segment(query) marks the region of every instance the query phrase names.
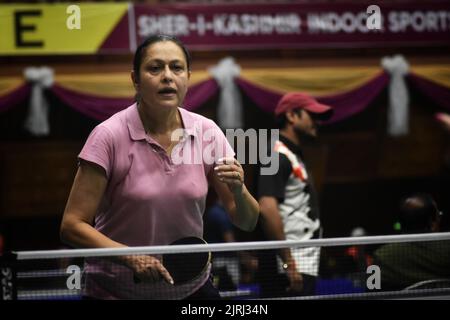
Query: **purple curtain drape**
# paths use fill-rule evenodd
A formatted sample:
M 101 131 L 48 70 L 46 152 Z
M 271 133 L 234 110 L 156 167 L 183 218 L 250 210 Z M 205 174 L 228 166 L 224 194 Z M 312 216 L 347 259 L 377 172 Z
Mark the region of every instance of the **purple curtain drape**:
M 389 76 L 386 73 L 382 72 L 364 85 L 350 91 L 340 94 L 327 96 L 317 97 L 317 100 L 322 103 L 330 105 L 334 108 L 334 113 L 331 119 L 324 124 L 332 124 L 346 119 L 364 110 L 380 93 L 387 85 L 389 80 Z M 242 78 L 237 78 L 237 84 L 241 89 L 258 107 L 267 112 L 272 114 L 282 94 L 280 93 L 268 90 L 253 84 L 250 82 Z
M 334 116 L 325 124 L 332 124 L 346 119 L 364 110 L 380 93 L 387 86 L 390 76 L 383 71 L 367 83 L 353 90 L 341 94 L 317 97 L 318 101 L 334 107 Z M 49 90 L 65 103 L 79 112 L 89 117 L 102 121 L 133 103 L 133 98 L 112 98 L 95 96 L 81 93 L 65 88 L 55 83 Z M 436 104 L 450 110 L 450 89 L 413 73 L 407 76 L 410 89 L 419 90 Z M 265 112 L 272 113 L 278 101 L 282 97 L 281 93 L 265 89 L 242 78 L 237 78 L 236 81 L 241 90 L 260 108 Z M 217 82 L 213 79 L 208 79 L 189 88 L 185 101 L 186 109 L 193 111 L 197 109 L 218 92 L 219 88 Z M 25 83 L 7 94 L 0 97 L 0 112 L 4 112 L 29 98 L 31 90 L 31 84 Z
M 264 111 L 268 113 L 273 113 L 276 106 L 282 95 L 282 93 L 277 92 L 265 89 L 246 80 L 242 78 L 236 78 L 235 80 L 240 89 L 260 108 Z
M 112 98 L 95 96 L 81 93 L 67 89 L 55 83 L 51 89 L 51 90 L 60 100 L 77 111 L 91 118 L 102 121 L 105 120 L 117 112 L 120 111 L 133 103 L 133 98 Z
M 331 124 L 342 121 L 361 112 L 367 108 L 370 104 L 381 92 L 388 85 L 389 79 L 389 75 L 384 72 L 383 71 L 365 84 L 357 88 L 341 94 L 319 97 L 316 99 L 320 102 L 332 106 L 334 110 L 333 116 L 323 124 Z
M 435 103 L 440 106 L 449 110 L 450 110 L 450 89 L 435 82 L 426 79 L 420 76 L 413 73 L 410 73 L 407 77 L 408 81 L 410 85 L 410 89 L 415 89 L 421 92 Z
M 187 94 L 185 98 L 185 107 L 187 110 L 194 111 L 202 105 L 209 99 L 217 93 L 219 88 L 217 83 L 213 78 L 208 80 L 204 81 L 190 87 L 189 88 Z
M 29 98 L 31 90 L 31 85 L 27 83 L 24 83 L 17 88 L 5 95 L 1 96 L 0 97 L 0 112 L 4 112 L 10 109 L 11 108 L 16 106 L 21 103 L 25 100 Z
M 63 102 L 77 111 L 91 118 L 102 121 L 105 120 L 117 112 L 125 108 L 133 103 L 133 98 L 112 98 L 95 96 L 74 91 L 63 87 L 55 83 L 50 90 Z M 199 107 L 218 91 L 218 85 L 214 79 L 208 79 L 189 88 L 185 101 L 186 109 L 193 111 Z

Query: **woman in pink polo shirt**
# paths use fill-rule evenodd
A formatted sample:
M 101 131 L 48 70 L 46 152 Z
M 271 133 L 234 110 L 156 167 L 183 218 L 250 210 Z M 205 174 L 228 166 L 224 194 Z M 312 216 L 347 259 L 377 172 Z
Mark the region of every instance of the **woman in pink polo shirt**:
M 203 234 L 203 215 L 209 183 L 213 186 L 226 208 L 234 224 L 243 230 L 252 231 L 256 223 L 259 212 L 257 201 L 252 197 L 244 184 L 244 172 L 220 128 L 211 120 L 182 108 L 191 72 L 189 52 L 175 36 L 151 36 L 138 47 L 135 54 L 131 76 L 136 92 L 137 102 L 100 124 L 92 131 L 79 155 L 79 166 L 67 204 L 61 226 L 61 239 L 75 248 L 101 248 L 137 246 L 167 245 L 180 238 L 193 236 L 202 238 Z M 85 296 L 103 299 L 149 299 L 219 298 L 218 292 L 212 285 L 209 275 L 209 269 L 201 276 L 186 284 L 175 286 L 171 276 L 157 257 L 141 255 L 121 257 L 118 261 L 91 259 L 86 263 Z M 138 278 L 141 282 L 135 283 L 132 278 Z

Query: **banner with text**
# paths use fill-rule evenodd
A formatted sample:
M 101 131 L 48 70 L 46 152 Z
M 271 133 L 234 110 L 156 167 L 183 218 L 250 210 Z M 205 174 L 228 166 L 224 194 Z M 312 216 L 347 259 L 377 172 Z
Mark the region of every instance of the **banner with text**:
M 5 55 L 89 54 L 95 54 L 104 46 L 106 52 L 109 48 L 113 52 L 129 52 L 128 15 L 129 3 L 114 3 L 102 4 L 98 3 L 60 4 L 32 4 L 0 5 L 0 54 Z
M 188 44 L 191 49 L 259 49 L 275 48 L 360 47 L 418 45 L 424 46 L 450 44 L 450 3 L 436 3 L 418 4 L 384 4 L 376 7 L 359 4 L 293 4 L 219 5 L 212 6 L 200 5 L 185 5 L 152 7 L 143 5 L 134 6 L 135 14 L 137 42 L 152 34 L 159 33 L 168 33 L 178 36 Z
M 294 4 L 232 4 L 210 5 L 188 4 L 160 5 L 99 3 L 95 4 L 49 5 L 0 5 L 0 27 L 2 34 L 0 41 L 0 54 L 69 54 L 92 53 L 131 53 L 143 39 L 153 34 L 169 34 L 178 36 L 192 50 L 240 50 L 257 49 L 371 47 L 408 46 L 450 46 L 450 1 L 431 1 L 427 3 L 402 3 L 373 5 L 349 3 Z

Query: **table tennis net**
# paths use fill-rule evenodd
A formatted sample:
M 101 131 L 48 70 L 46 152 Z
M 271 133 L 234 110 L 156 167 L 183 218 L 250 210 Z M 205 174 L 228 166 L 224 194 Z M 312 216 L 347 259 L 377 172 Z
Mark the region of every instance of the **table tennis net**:
M 181 299 L 188 298 L 209 280 L 217 288 L 222 299 L 380 299 L 427 297 L 450 298 L 450 233 L 432 234 L 320 239 L 305 241 L 275 241 L 196 245 L 74 250 L 28 251 L 15 252 L 1 257 L 1 299 L 36 300 L 124 299 Z M 162 279 L 154 280 L 144 277 L 136 281 L 136 273 L 124 262 L 131 257 L 138 259 L 151 256 L 163 261 L 169 257 L 186 272 L 197 263 L 188 257 L 209 252 L 211 256 L 206 268 L 193 278 L 173 285 Z M 284 250 L 289 250 L 300 275 L 284 268 L 280 254 Z

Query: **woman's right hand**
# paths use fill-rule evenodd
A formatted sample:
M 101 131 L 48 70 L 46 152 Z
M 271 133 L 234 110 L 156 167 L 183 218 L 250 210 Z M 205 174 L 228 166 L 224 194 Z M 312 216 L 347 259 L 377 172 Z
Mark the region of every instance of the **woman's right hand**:
M 145 282 L 155 283 L 163 279 L 169 283 L 174 285 L 174 282 L 170 274 L 160 261 L 156 258 L 148 255 L 133 255 L 127 256 L 124 259 L 125 264 L 133 271 L 135 279 Z

